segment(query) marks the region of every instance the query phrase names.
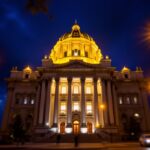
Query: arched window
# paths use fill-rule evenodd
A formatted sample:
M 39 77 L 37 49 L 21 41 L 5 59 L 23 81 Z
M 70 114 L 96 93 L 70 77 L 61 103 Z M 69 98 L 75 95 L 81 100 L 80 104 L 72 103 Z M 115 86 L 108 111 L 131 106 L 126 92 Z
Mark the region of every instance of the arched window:
M 79 94 L 79 86 L 77 85 L 76 84 L 73 88 L 73 93 L 75 94 Z

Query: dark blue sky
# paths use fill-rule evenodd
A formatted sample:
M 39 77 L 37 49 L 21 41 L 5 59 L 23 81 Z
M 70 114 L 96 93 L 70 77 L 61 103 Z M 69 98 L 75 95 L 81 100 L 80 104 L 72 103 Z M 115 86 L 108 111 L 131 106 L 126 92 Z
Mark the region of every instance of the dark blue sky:
M 6 91 L 4 79 L 9 76 L 9 72 L 12 66 L 16 66 L 20 69 L 29 64 L 34 68 L 41 65 L 41 59 L 45 54 L 49 54 L 50 50 L 58 39 L 62 34 L 71 30 L 71 28 L 76 18 L 81 28 L 81 31 L 86 32 L 93 37 L 102 50 L 103 55 L 107 54 L 111 57 L 113 66 L 117 67 L 118 71 L 125 65 L 134 70 L 135 70 L 136 66 L 141 66 L 145 72 L 146 75 L 149 75 L 150 59 L 149 60 L 150 52 L 150 47 L 147 42 L 142 42 L 146 24 L 150 21 L 150 0 L 53 0 L 49 5 L 49 12 L 52 16 L 52 19 L 43 13 L 38 13 L 33 15 L 28 11 L 25 8 L 27 0 L 0 0 L 0 114 L 1 114 L 5 99 L 5 91 Z

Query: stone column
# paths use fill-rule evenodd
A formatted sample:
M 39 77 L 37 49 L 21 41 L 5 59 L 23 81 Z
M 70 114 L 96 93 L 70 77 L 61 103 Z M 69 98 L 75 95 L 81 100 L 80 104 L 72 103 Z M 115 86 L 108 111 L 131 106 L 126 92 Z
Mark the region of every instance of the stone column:
M 55 78 L 56 86 L 55 90 L 55 94 L 54 107 L 54 114 L 53 123 L 53 127 L 57 127 L 58 125 L 57 126 L 58 120 L 58 102 L 59 88 L 59 78 Z
M 94 112 L 95 124 L 96 126 L 99 125 L 99 110 L 98 101 L 98 97 L 97 84 L 97 78 L 94 78 Z
M 108 101 L 108 105 L 109 113 L 110 125 L 114 125 L 114 115 L 113 106 L 112 95 L 111 84 L 111 83 L 108 79 L 107 83 L 107 87 Z
M 144 107 L 142 107 L 143 109 L 143 115 L 141 116 L 143 119 L 144 127 L 145 129 L 143 130 L 150 131 L 150 122 L 149 115 L 150 113 L 148 101 L 148 93 L 145 91 L 148 90 L 143 87 L 141 87 L 140 90 L 138 102 L 140 104 Z
M 38 114 L 40 107 L 39 108 L 40 98 L 40 94 L 41 90 L 40 92 L 41 88 L 41 84 L 39 82 L 39 84 L 36 91 L 37 92 L 36 95 L 35 103 L 34 110 L 34 119 L 33 124 L 34 126 L 38 125 L 38 118 L 39 114 Z
M 103 105 L 102 98 L 102 92 L 101 95 L 98 95 L 98 101 L 99 105 L 98 103 L 99 111 L 99 120 L 101 127 L 104 127 L 104 109 L 103 111 L 104 107 L 101 106 Z M 100 80 L 99 85 L 99 86 L 102 90 L 102 83 Z
M 38 122 L 41 126 L 43 124 L 44 118 L 43 119 L 44 114 L 44 110 L 45 98 L 46 94 L 45 96 L 46 91 L 45 93 L 46 87 L 46 80 L 43 80 L 42 83 L 41 96 L 40 102 L 40 106 L 39 109 L 40 107 L 39 112 L 39 122 Z
M 107 108 L 108 110 L 107 105 L 106 92 L 106 88 L 105 81 L 103 78 L 102 83 L 102 103 L 103 103 L 105 107 L 103 111 L 104 117 L 104 126 L 107 126 L 108 124 L 108 112 Z
M 116 125 L 119 126 L 119 119 L 118 106 L 118 100 L 116 94 L 115 85 L 113 84 L 112 86 L 113 90 L 113 94 L 114 106 L 115 120 Z
M 71 90 L 72 78 L 68 78 L 68 96 L 67 109 L 67 127 L 71 127 L 73 125 L 71 123 L 72 119 L 71 121 L 72 117 L 72 108 L 71 110 L 72 106 L 71 93 L 72 95 Z
M 50 93 L 51 95 L 51 85 L 52 81 L 50 78 L 48 81 L 48 85 L 46 94 L 47 94 L 46 100 L 45 113 L 45 125 L 49 126 L 49 121 L 50 107 L 50 102 L 51 98 L 50 100 L 51 96 Z
M 81 126 L 84 127 L 86 127 L 86 120 L 85 107 L 85 78 L 81 78 L 81 111 L 82 119 L 81 117 L 82 122 Z

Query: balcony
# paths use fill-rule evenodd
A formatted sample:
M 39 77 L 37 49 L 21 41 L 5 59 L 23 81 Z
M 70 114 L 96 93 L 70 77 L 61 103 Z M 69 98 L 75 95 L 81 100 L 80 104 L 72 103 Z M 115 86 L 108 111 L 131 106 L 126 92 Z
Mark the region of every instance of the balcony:
M 68 98 L 68 94 L 59 94 L 61 100 L 62 98 L 62 100 L 65 99 L 66 100 Z
M 80 99 L 80 94 L 72 94 L 72 100 L 75 101 L 79 101 Z

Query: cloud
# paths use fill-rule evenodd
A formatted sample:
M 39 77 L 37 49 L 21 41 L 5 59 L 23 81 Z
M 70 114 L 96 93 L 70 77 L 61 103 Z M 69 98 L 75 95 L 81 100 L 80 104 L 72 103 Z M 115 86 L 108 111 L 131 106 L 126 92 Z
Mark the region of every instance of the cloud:
M 23 17 L 22 9 L 19 10 L 19 8 L 11 4 L 9 4 L 3 3 L 0 7 L 0 17 L 1 15 L 0 20 L 1 20 L 0 25 L 0 30 L 7 30 L 8 28 L 12 28 L 10 29 L 14 28 L 21 31 L 23 33 L 27 35 L 31 35 L 31 33 L 29 29 L 29 27 L 26 20 L 25 19 L 24 15 Z

